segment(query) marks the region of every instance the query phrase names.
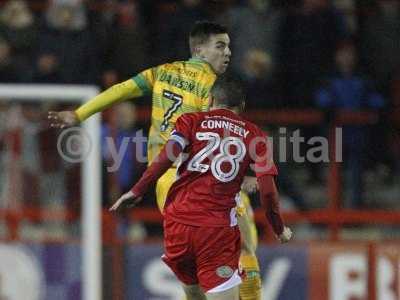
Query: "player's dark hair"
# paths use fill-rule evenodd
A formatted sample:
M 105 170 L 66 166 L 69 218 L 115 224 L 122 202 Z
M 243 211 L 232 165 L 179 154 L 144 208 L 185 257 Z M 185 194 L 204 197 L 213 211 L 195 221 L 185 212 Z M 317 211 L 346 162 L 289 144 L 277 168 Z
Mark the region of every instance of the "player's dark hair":
M 226 106 L 230 108 L 244 109 L 245 99 L 244 93 L 239 82 L 237 82 L 231 79 L 219 78 L 214 84 L 211 90 L 211 94 L 214 101 L 214 105 L 221 105 Z
M 195 50 L 197 46 L 202 44 L 208 41 L 209 37 L 212 35 L 220 34 L 224 34 L 228 32 L 226 27 L 220 24 L 214 22 L 203 20 L 205 21 L 197 21 L 193 27 L 190 33 L 189 41 L 190 49 L 191 53 L 194 54 L 196 50 Z

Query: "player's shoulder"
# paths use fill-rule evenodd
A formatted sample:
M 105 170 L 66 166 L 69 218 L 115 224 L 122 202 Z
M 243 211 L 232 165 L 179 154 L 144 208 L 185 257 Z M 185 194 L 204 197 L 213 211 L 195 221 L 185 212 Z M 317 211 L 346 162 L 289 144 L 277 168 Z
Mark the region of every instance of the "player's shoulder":
M 183 122 L 182 121 L 194 123 L 198 122 L 200 120 L 204 119 L 207 114 L 207 112 L 192 112 L 188 113 L 185 113 L 180 116 L 177 121 L 177 122 L 179 121 Z
M 187 63 L 188 61 L 183 60 L 179 60 L 177 61 L 167 62 L 151 67 L 150 69 L 158 71 L 161 70 L 167 71 L 176 70 L 174 71 L 180 70 L 189 66 Z
M 175 61 L 173 62 L 168 62 L 154 66 L 155 67 L 151 68 L 157 72 L 161 72 L 160 71 L 164 72 L 168 72 L 179 69 L 181 65 L 179 61 Z
M 208 90 L 211 86 L 215 80 L 216 76 L 212 70 L 203 62 L 201 64 L 198 60 L 189 59 L 191 60 L 176 61 L 168 63 L 163 64 L 158 67 L 156 72 L 157 74 L 170 75 L 181 78 L 187 81 L 207 87 L 205 89 L 201 89 L 200 92 L 201 98 L 206 97 L 209 91 Z
M 252 122 L 246 119 L 241 116 L 240 115 L 240 119 L 245 123 L 246 128 L 250 131 L 251 135 L 256 136 L 265 136 L 265 134 L 264 132 L 259 126 Z
M 174 69 L 180 69 L 184 67 L 185 65 L 185 61 L 174 61 L 172 62 L 167 62 L 158 66 L 158 68 L 163 69 L 169 70 Z

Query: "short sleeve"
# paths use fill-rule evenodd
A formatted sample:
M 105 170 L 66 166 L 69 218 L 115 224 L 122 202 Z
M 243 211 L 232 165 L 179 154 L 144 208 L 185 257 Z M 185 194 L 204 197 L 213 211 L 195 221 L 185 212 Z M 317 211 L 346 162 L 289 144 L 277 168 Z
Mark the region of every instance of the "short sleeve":
M 172 131 L 170 137 L 171 140 L 175 140 L 176 141 L 184 148 L 189 144 L 191 134 L 193 126 L 192 123 L 193 123 L 192 119 L 189 114 L 184 114 L 178 118 L 176 122 L 175 127 Z
M 151 94 L 156 78 L 157 68 L 150 68 L 140 73 L 132 78 L 132 79 L 137 85 L 141 90 L 143 93 L 143 95 L 147 95 Z
M 260 133 L 254 137 L 250 145 L 250 152 L 251 158 L 253 162 L 252 166 L 251 166 L 256 175 L 256 177 L 260 177 L 264 175 L 278 175 L 278 171 L 273 161 L 273 156 L 272 143 L 270 143 L 267 136 L 260 130 Z

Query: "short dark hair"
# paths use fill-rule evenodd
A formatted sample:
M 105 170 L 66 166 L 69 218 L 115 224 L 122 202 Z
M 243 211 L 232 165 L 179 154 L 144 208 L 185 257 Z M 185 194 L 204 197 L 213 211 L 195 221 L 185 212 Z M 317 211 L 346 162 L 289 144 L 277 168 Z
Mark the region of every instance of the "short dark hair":
M 204 43 L 208 40 L 211 35 L 222 34 L 228 33 L 227 28 L 224 26 L 220 24 L 213 22 L 205 20 L 201 21 L 197 21 L 193 27 L 190 33 L 189 40 L 190 50 L 192 54 L 195 52 L 195 48 L 199 45 Z
M 239 82 L 235 81 L 232 79 L 222 78 L 218 78 L 214 84 L 211 90 L 211 94 L 215 101 L 217 105 L 225 105 L 231 108 L 237 107 L 243 110 L 245 102 L 245 98 L 244 93 Z

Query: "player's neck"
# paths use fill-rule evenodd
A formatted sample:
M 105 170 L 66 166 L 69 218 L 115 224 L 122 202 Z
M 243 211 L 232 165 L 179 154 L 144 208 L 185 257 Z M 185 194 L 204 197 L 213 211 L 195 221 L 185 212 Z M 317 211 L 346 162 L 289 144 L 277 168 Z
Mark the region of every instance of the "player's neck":
M 230 111 L 237 114 L 238 112 L 238 110 L 235 106 L 234 108 L 226 106 L 227 105 L 215 105 L 211 107 L 210 110 L 217 110 L 222 109 Z
M 194 55 L 189 59 L 192 61 L 197 61 L 202 63 L 208 66 L 213 73 L 216 74 L 217 74 L 213 67 L 207 60 L 196 55 Z

